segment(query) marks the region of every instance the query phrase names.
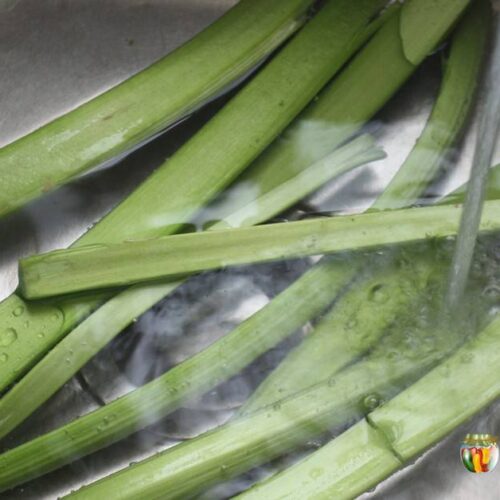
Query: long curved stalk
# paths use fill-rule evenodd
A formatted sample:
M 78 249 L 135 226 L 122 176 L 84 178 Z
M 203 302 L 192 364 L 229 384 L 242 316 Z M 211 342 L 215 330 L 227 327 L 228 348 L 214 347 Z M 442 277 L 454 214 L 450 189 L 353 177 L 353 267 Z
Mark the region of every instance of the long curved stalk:
M 451 147 L 455 144 L 462 134 L 471 109 L 475 101 L 475 92 L 479 82 L 487 45 L 491 16 L 490 2 L 479 0 L 467 13 L 453 34 L 449 56 L 445 63 L 443 79 L 440 90 L 427 124 L 412 151 L 384 191 L 371 208 L 379 210 L 401 208 L 415 204 L 436 175 Z
M 30 370 L 9 392 L 0 399 L 0 439 L 6 435 L 56 392 L 67 381 L 136 317 L 143 313 L 182 284 L 186 280 L 177 281 L 127 289 L 108 301 L 79 325 Z M 243 226 L 264 221 L 280 213 L 308 193 L 316 186 L 319 179 L 317 175 L 318 167 L 323 171 L 327 165 L 329 177 L 366 161 L 380 159 L 384 153 L 375 146 L 372 138 L 365 135 L 353 140 L 330 155 L 318 165 L 314 165 L 302 172 L 298 179 L 293 179 L 276 190 L 264 195 L 264 200 L 257 198 L 253 203 L 244 206 L 242 214 L 251 214 L 251 217 L 238 217 L 239 224 Z M 236 222 L 232 216 L 230 220 L 222 220 L 209 229 L 214 230 Z M 274 202 L 268 203 L 270 197 Z
M 500 396 L 500 379 L 496 377 L 477 376 L 487 367 L 495 367 L 500 365 L 500 318 L 497 317 L 481 334 L 471 340 L 438 366 L 393 399 L 368 415 L 367 419 L 363 420 L 304 460 L 239 497 L 246 500 L 257 498 L 275 499 L 287 497 L 300 488 L 302 498 L 328 498 L 351 499 L 373 487 L 421 453 Z M 459 380 L 459 384 L 452 382 Z
M 223 188 L 257 156 L 364 42 L 380 24 L 380 20 L 370 21 L 385 2 L 381 0 L 364 0 L 360 3 L 331 0 L 320 12 L 279 54 L 205 126 L 131 195 L 80 239 L 75 245 L 118 242 L 128 238 L 147 237 L 173 233 L 201 207 Z M 6 351 L 8 358 L 0 366 L 0 391 L 22 376 L 26 371 L 76 325 L 106 300 L 106 295 L 54 302 L 43 307 L 35 306 L 15 295 L 0 303 L 0 328 L 15 330 L 16 340 Z M 320 100 L 316 109 L 328 109 L 328 103 Z M 176 187 L 167 196 L 164 191 L 168 187 Z M 302 169 L 309 166 L 313 161 L 301 164 Z M 276 164 L 269 163 L 267 168 L 278 168 Z M 16 355 L 11 355 L 15 345 Z
M 0 217 L 68 181 L 73 177 L 135 147 L 140 143 L 182 118 L 246 73 L 296 31 L 304 21 L 304 15 L 312 0 L 277 0 L 271 8 L 266 0 L 243 0 L 209 27 L 180 48 L 126 81 L 74 110 L 0 150 Z

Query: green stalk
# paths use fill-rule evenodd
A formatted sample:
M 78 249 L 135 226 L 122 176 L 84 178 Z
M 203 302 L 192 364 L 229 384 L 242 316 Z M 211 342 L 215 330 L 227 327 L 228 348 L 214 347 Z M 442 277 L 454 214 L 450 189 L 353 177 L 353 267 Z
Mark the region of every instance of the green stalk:
M 18 208 L 35 198 L 67 182 L 77 175 L 136 147 L 142 142 L 187 115 L 251 69 L 300 27 L 312 0 L 277 0 L 271 8 L 266 0 L 244 0 L 190 41 L 156 63 L 115 87 L 74 110 L 0 150 L 0 216 Z
M 264 193 L 255 200 L 229 214 L 223 219 L 225 226 L 238 227 L 256 225 L 260 222 L 259 215 L 259 210 L 273 211 L 278 214 L 284 210 L 276 211 L 276 207 L 288 208 L 316 190 L 333 178 L 340 175 L 357 166 L 385 158 L 386 156 L 383 150 L 375 148 L 373 138 L 366 135 L 362 135 L 336 150 L 310 166 L 299 172 L 293 177 L 285 181 L 270 191 Z M 287 206 L 283 206 L 282 199 L 287 200 Z M 220 224 L 219 229 L 225 227 Z
M 406 243 L 429 238 L 441 238 L 456 234 L 460 218 L 461 205 L 443 205 L 434 207 L 403 209 L 386 212 L 365 213 L 360 215 L 323 218 L 242 228 L 176 235 L 154 239 L 128 242 L 116 245 L 100 245 L 52 252 L 20 260 L 20 289 L 23 295 L 29 298 L 37 298 L 72 292 L 117 286 L 170 277 L 223 267 L 330 253 L 346 250 L 356 250 L 386 245 Z M 484 207 L 480 231 L 494 231 L 500 229 L 500 201 L 487 201 Z
M 373 32 L 373 25 L 369 21 L 383 3 L 382 0 L 364 0 L 357 4 L 343 0 L 328 3 L 312 21 L 245 87 L 205 126 L 131 195 L 78 241 L 76 245 L 118 242 L 128 238 L 151 237 L 174 232 L 224 187 L 258 155 Z M 4 389 L 23 374 L 81 320 L 104 302 L 106 296 L 80 298 L 69 303 L 64 301 L 41 307 L 35 307 L 14 295 L 0 304 L 0 336 L 14 328 L 15 340 L 5 351 L 8 357 L 0 365 L 0 391 Z M 165 189 L 175 185 L 175 190 L 165 196 Z M 378 27 L 380 20 L 373 23 Z
M 389 286 L 389 301 L 377 310 L 371 311 L 375 305 L 365 298 L 371 294 L 371 285 L 350 291 L 351 307 L 333 313 L 283 361 L 248 400 L 239 412 L 250 412 L 312 385 L 329 374 L 332 375 L 351 362 L 363 352 L 371 348 L 384 332 L 383 324 L 397 311 L 405 308 L 400 299 L 407 299 L 405 305 L 410 304 L 410 296 L 392 293 L 391 287 L 398 289 L 398 281 L 418 270 L 421 275 L 434 272 L 429 263 L 421 262 L 419 268 L 402 273 L 396 265 L 392 270 L 385 270 L 384 283 Z M 486 2 L 478 1 L 460 24 L 453 37 L 451 49 L 440 91 L 428 122 L 420 138 L 392 181 L 372 208 L 381 210 L 412 205 L 424 192 L 449 148 L 462 132 L 470 107 L 486 45 L 487 31 L 482 28 L 489 23 L 491 13 Z M 349 336 L 345 314 L 356 316 L 359 334 L 365 341 L 355 350 L 348 342 Z M 457 195 L 451 198 L 457 203 Z
M 155 380 L 91 413 L 36 439 L 0 455 L 0 490 L 5 490 L 55 469 L 77 458 L 84 456 L 121 439 L 159 420 L 182 405 L 189 398 L 202 394 L 241 371 L 247 365 L 323 310 L 332 302 L 345 282 L 345 267 L 334 260 L 325 260 L 312 268 L 265 307 L 241 324 L 229 334 L 198 354 L 183 362 Z M 17 418 L 15 404 L 25 405 L 26 391 L 23 400 L 15 396 L 3 407 L 9 409 L 10 413 L 2 411 L 2 427 L 9 428 Z M 65 370 L 54 363 L 46 363 L 42 374 L 51 380 L 50 370 Z M 358 272 L 362 263 L 362 259 L 348 268 L 352 279 Z M 32 391 L 32 397 L 38 397 Z
M 72 494 L 67 498 L 158 499 L 178 499 L 187 498 L 222 480 L 226 480 L 282 454 L 334 426 L 341 425 L 352 416 L 353 408 L 358 408 L 363 414 L 363 404 L 375 394 L 383 398 L 392 396 L 399 385 L 415 379 L 457 345 L 461 339 L 461 335 L 450 335 L 446 332 L 432 351 L 422 344 L 419 348 L 401 346 L 399 357 L 387 357 L 386 345 L 382 345 L 363 362 L 348 368 L 333 378 L 281 402 L 229 423 L 98 481 Z M 396 345 L 401 345 L 401 338 L 396 334 Z M 269 498 L 265 495 L 258 498 Z
M 111 299 L 81 323 L 28 372 L 0 401 L 0 439 L 16 427 L 52 395 L 135 318 L 144 312 L 183 283 L 185 279 L 173 282 L 156 284 L 144 287 L 131 287 Z M 238 222 L 242 225 L 262 222 L 278 214 L 315 188 L 315 180 L 308 177 L 317 173 L 317 165 L 313 165 L 301 175 L 301 183 L 293 179 L 278 189 L 276 195 L 271 192 L 263 196 L 267 200 L 272 197 L 274 204 L 262 203 L 260 198 L 243 208 L 251 215 L 251 220 L 243 218 Z M 329 168 L 329 175 L 342 169 L 381 157 L 383 153 L 374 146 L 373 138 L 366 135 L 353 140 L 330 155 L 325 161 Z M 228 220 L 222 220 L 210 229 L 215 230 L 228 224 Z M 230 224 L 235 222 L 233 217 Z
M 355 282 L 318 324 L 310 334 L 294 349 L 287 356 L 260 385 L 239 411 L 238 415 L 249 414 L 308 388 L 334 375 L 372 348 L 386 332 L 390 328 L 403 328 L 406 311 L 411 307 L 414 311 L 421 300 L 421 293 L 438 273 L 436 266 L 430 266 L 428 258 L 409 253 L 397 261 L 377 268 L 370 279 Z M 409 263 L 401 267 L 401 262 Z
M 500 164 L 490 169 L 488 182 L 486 189 L 485 200 L 496 200 L 500 199 Z M 467 182 L 455 190 L 438 203 L 442 204 L 463 204 L 468 183 Z
M 380 210 L 400 208 L 415 204 L 433 179 L 443 163 L 443 159 L 460 137 L 474 101 L 474 96 L 480 77 L 480 73 L 486 50 L 491 18 L 491 9 L 488 1 L 479 0 L 468 11 L 453 35 L 449 57 L 445 64 L 445 69 L 441 88 L 428 122 L 412 151 L 382 194 L 371 208 Z
M 302 498 L 329 498 L 348 499 L 353 498 L 374 486 L 438 441 L 500 396 L 500 377 L 484 376 L 485 367 L 497 367 L 500 363 L 500 320 L 498 316 L 492 323 L 450 357 L 392 400 L 369 414 L 367 420 L 363 420 L 295 466 L 276 476 L 242 496 L 246 500 L 253 498 L 278 499 L 300 489 Z
M 409 0 L 395 12 L 358 55 L 336 79 L 320 93 L 318 102 L 313 103 L 300 115 L 300 119 L 288 128 L 274 148 L 266 151 L 241 177 L 241 181 L 249 180 L 261 194 L 279 185 L 307 165 L 317 161 L 355 132 L 382 107 L 414 72 L 425 56 L 431 52 L 449 31 L 468 4 L 469 0 Z M 384 70 L 380 71 L 380 61 L 383 61 Z M 404 54 L 412 54 L 411 59 Z

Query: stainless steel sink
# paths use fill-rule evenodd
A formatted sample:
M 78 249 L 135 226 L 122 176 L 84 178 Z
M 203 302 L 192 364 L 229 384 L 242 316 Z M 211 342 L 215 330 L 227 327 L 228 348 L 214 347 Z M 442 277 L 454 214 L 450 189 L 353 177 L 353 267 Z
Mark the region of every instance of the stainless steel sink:
M 175 48 L 222 14 L 235 0 L 25 0 L 0 0 L 0 146 L 6 144 L 118 83 Z M 81 415 L 125 393 L 217 338 L 264 304 L 301 271 L 304 262 L 254 267 L 202 276 L 139 319 L 116 340 L 113 347 L 102 352 L 2 445 L 8 448 Z M 0 222 L 0 300 L 8 296 L 17 287 L 16 264 L 18 257 L 36 252 L 67 246 L 136 186 L 222 104 L 223 97 L 173 129 L 111 167 L 94 171 Z M 2 496 L 8 499 L 52 499 L 227 420 L 267 370 L 293 342 L 293 338 L 240 375 L 147 430 Z M 428 60 L 414 77 L 369 126 L 390 155 L 386 161 L 357 170 L 333 182 L 308 199 L 300 210 L 351 212 L 367 206 L 405 158 L 424 125 L 440 80 L 439 56 Z M 500 499 L 500 472 L 477 476 L 466 472 L 459 460 L 459 444 L 466 431 L 500 433 L 500 407 L 495 405 L 421 457 L 362 498 L 383 499 Z M 465 180 L 470 164 L 473 130 L 462 143 L 459 164 L 438 183 L 429 196 L 439 196 Z M 243 478 L 238 484 L 269 473 L 269 466 Z M 213 490 L 211 498 L 220 498 L 234 491 L 230 488 Z

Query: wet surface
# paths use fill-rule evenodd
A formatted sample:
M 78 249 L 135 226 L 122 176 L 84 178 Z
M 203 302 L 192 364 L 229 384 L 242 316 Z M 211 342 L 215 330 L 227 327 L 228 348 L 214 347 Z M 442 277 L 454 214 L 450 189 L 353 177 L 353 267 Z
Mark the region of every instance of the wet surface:
M 0 147 L 96 95 L 163 56 L 219 16 L 234 0 L 45 0 L 0 0 L 0 55 L 3 75 L 0 84 Z M 212 272 L 192 280 L 131 325 L 2 444 L 8 448 L 86 413 L 130 391 L 215 341 L 265 304 L 305 269 L 307 261 Z M 134 188 L 197 129 L 225 100 L 221 99 L 111 168 L 91 173 L 0 221 L 0 300 L 8 296 L 17 287 L 16 262 L 20 256 L 67 246 Z M 51 499 L 227 421 L 265 375 L 309 328 L 307 324 L 303 329 L 238 375 L 204 396 L 186 402 L 183 408 L 146 430 L 1 497 L 25 499 Z M 311 212 L 357 212 L 369 206 L 407 155 L 424 126 L 440 81 L 440 56 L 431 57 L 368 127 L 388 153 L 388 159 L 350 172 L 321 189 L 281 219 L 296 218 Z M 362 498 L 385 499 L 442 499 L 497 498 L 500 482 L 496 473 L 480 476 L 466 473 L 457 454 L 461 439 L 468 432 L 500 433 L 498 403 L 457 431 L 418 460 Z M 428 194 L 430 198 L 446 193 L 467 179 L 474 137 L 474 128 L 461 143 L 457 163 L 453 162 L 453 172 L 445 172 Z M 285 458 L 246 475 L 237 482 L 212 490 L 208 498 L 223 498 L 291 461 Z M 309 443 L 306 449 L 316 449 L 321 441 Z

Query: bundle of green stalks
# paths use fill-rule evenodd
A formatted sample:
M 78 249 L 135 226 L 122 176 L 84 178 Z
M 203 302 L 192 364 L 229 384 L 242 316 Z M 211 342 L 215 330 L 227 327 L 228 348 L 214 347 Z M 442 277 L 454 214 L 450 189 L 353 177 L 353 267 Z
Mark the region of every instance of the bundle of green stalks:
M 110 476 L 70 495 L 79 498 L 187 498 L 291 451 L 325 432 L 359 422 L 303 461 L 241 495 L 253 498 L 292 498 L 298 490 L 304 498 L 350 498 L 370 488 L 498 396 L 498 383 L 471 377 L 464 403 L 458 397 L 451 376 L 465 360 L 473 374 L 484 359 L 494 363 L 499 320 L 490 322 L 485 306 L 475 300 L 482 283 L 472 282 L 460 326 L 442 321 L 439 309 L 450 252 L 444 238 L 457 234 L 463 187 L 434 207 L 414 208 L 463 133 L 472 106 L 487 43 L 491 13 L 488 1 L 414 0 L 383 10 L 384 0 L 328 0 L 308 22 L 301 16 L 311 2 L 297 1 L 272 4 L 273 23 L 240 48 L 240 76 L 274 47 L 304 24 L 302 28 L 234 98 L 147 181 L 76 243 L 76 248 L 28 258 L 20 263 L 21 291 L 0 304 L 0 319 L 17 338 L 0 371 L 0 389 L 7 390 L 0 401 L 0 437 L 6 436 L 40 406 L 127 325 L 197 272 L 234 265 L 327 254 L 267 305 L 220 340 L 154 380 L 98 410 L 0 455 L 0 490 L 5 491 L 109 445 L 157 421 L 236 374 L 311 320 L 315 328 L 262 383 L 229 423 Z M 451 41 L 440 90 L 426 126 L 414 149 L 368 213 L 257 226 L 286 210 L 331 179 L 355 167 L 385 157 L 369 135 L 351 138 L 389 99 L 431 51 L 451 32 Z M 231 201 L 224 218 L 198 234 L 177 234 L 207 203 L 234 181 L 230 189 L 251 184 L 258 194 L 253 200 Z M 489 232 L 500 230 L 500 167 L 494 170 L 480 229 Z M 92 160 L 95 164 L 145 138 L 138 136 Z M 243 2 L 226 16 L 237 17 L 238 10 L 262 8 L 261 2 Z M 231 60 L 218 81 L 221 86 L 237 75 Z M 182 108 L 183 112 L 208 97 L 200 93 Z M 88 165 L 66 170 L 60 180 L 68 177 Z M 151 118 L 147 135 L 160 126 Z M 241 55 L 253 43 L 252 58 Z M 65 295 L 42 303 L 30 300 Z M 324 474 L 335 463 L 339 474 Z M 164 188 L 176 186 L 167 200 Z M 92 294 L 69 296 L 63 294 L 84 291 Z M 378 62 L 383 53 L 384 72 Z
M 375 17 L 385 2 L 380 0 L 365 0 L 355 3 L 345 0 L 331 0 L 270 62 L 264 69 L 214 116 L 210 121 L 127 198 L 72 246 L 116 243 L 127 239 L 171 234 L 181 230 L 194 214 L 224 188 L 253 161 L 259 171 L 252 174 L 262 195 L 327 155 L 348 138 L 346 133 L 335 134 L 339 137 L 306 156 L 294 159 L 294 171 L 288 172 L 280 167 L 286 156 L 300 147 L 300 137 L 288 142 L 276 141 L 266 150 L 271 142 L 386 19 Z M 80 298 L 40 304 L 27 302 L 15 294 L 0 303 L 0 323 L 4 329 L 12 329 L 16 334 L 15 356 L 6 351 L 8 357 L 0 367 L 0 390 L 5 390 L 86 317 L 114 295 L 110 293 L 89 295 Z M 306 115 L 315 112 L 322 121 L 328 122 L 332 110 L 328 99 L 320 98 Z M 131 291 L 124 299 L 123 307 L 126 311 L 130 304 L 145 302 L 137 288 L 135 300 Z M 280 172 L 276 183 L 259 180 L 270 171 Z M 157 295 L 143 310 L 150 308 L 162 295 Z M 165 186 L 176 187 L 165 197 Z M 403 82 L 397 81 L 393 92 Z M 384 103 L 383 98 L 378 100 L 378 107 Z M 358 94 L 350 98 L 354 103 Z M 136 315 L 141 313 L 133 306 Z M 280 10 L 281 1 L 276 8 Z

